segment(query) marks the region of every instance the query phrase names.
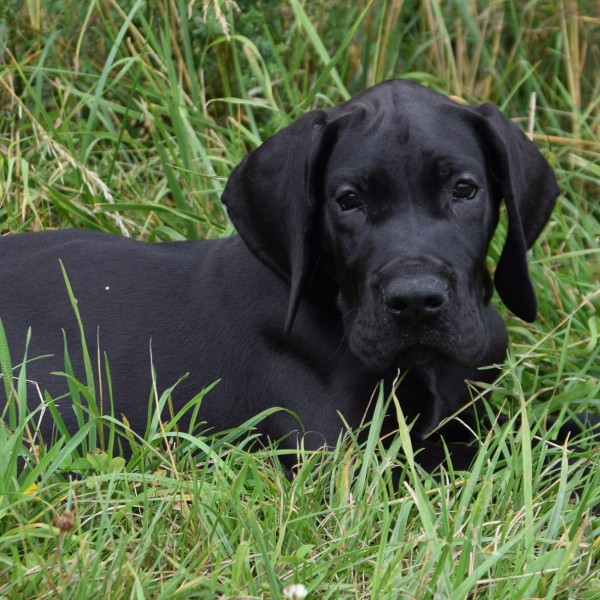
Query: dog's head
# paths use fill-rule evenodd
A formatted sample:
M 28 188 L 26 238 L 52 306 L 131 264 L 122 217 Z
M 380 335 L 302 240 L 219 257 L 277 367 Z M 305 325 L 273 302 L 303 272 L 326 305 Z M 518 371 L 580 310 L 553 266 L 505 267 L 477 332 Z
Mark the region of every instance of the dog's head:
M 492 105 L 464 106 L 415 83 L 395 79 L 375 86 L 338 107 L 310 111 L 250 153 L 232 173 L 223 197 L 231 218 L 246 244 L 264 264 L 290 283 L 290 300 L 286 327 L 290 328 L 309 273 L 317 269 L 337 285 L 337 301 L 350 349 L 369 371 L 382 371 L 391 366 L 407 366 L 443 358 L 462 365 L 477 366 L 496 359 L 497 349 L 489 348 L 490 328 L 497 327 L 497 318 L 489 303 L 493 288 L 485 263 L 488 246 L 498 221 L 499 204 L 504 200 L 508 217 L 508 233 L 493 281 L 501 299 L 514 314 L 527 321 L 536 319 L 536 299 L 527 268 L 526 254 L 548 219 L 559 191 L 553 172 L 531 141 Z

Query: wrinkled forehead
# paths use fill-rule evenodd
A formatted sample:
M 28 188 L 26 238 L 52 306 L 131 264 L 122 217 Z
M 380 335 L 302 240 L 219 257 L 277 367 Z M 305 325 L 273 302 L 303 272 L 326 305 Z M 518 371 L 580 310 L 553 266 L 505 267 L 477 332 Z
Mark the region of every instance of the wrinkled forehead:
M 366 165 L 373 163 L 392 166 L 397 163 L 421 165 L 425 161 L 451 167 L 454 162 L 457 169 L 467 169 L 484 163 L 484 155 L 480 137 L 470 116 L 461 106 L 438 94 L 433 93 L 404 96 L 397 94 L 375 94 L 371 97 L 359 96 L 356 102 L 346 103 L 344 112 L 340 117 L 340 126 L 329 164 L 329 168 L 338 168 L 347 165 Z

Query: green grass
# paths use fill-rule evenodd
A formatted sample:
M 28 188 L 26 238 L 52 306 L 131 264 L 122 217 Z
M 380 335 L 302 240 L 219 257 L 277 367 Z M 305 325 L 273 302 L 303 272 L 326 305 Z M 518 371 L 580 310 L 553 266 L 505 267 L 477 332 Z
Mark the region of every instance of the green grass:
M 290 482 L 278 466 L 276 447 L 249 453 L 254 422 L 246 424 L 247 441 L 233 446 L 238 430 L 207 438 L 180 433 L 183 442 L 168 452 L 166 441 L 176 434 L 177 414 L 166 424 L 153 419 L 144 437 L 135 437 L 119 419 L 93 413 L 100 396 L 93 383 L 97 369 L 110 370 L 110 362 L 91 351 L 86 381 L 71 380 L 71 395 L 80 408 L 81 430 L 72 438 L 62 432 L 50 398 L 46 409 L 56 416 L 59 436 L 44 448 L 27 446 L 39 414 L 26 411 L 26 371 L 0 335 L 1 384 L 12 398 L 0 436 L 0 598 L 281 598 L 285 585 L 302 582 L 313 599 L 403 598 L 438 599 L 600 598 L 600 522 L 591 509 L 600 503 L 598 448 L 574 453 L 552 442 L 555 428 L 544 427 L 547 415 L 559 419 L 599 405 L 600 213 L 600 17 L 594 2 L 382 0 L 354 2 L 239 2 L 240 12 L 229 2 L 171 1 L 97 0 L 6 0 L 0 7 L 0 233 L 76 226 L 158 241 L 223 236 L 232 232 L 219 199 L 230 170 L 245 153 L 310 107 L 332 105 L 387 77 L 405 76 L 475 103 L 493 101 L 530 133 L 555 167 L 563 193 L 549 225 L 531 255 L 531 270 L 540 303 L 540 320 L 529 326 L 505 313 L 512 337 L 511 352 L 486 411 L 509 416 L 509 423 L 481 433 L 481 451 L 471 473 L 449 472 L 436 480 L 418 471 L 404 426 L 388 450 L 380 447 L 377 415 L 361 448 L 350 431 L 329 454 L 302 452 L 302 468 Z M 390 465 L 404 466 L 398 490 L 391 485 Z M 169 402 L 168 389 L 150 400 L 149 410 Z M 502 230 L 492 244 L 490 265 L 499 254 Z M 119 443 L 134 453 L 128 462 L 118 456 Z M 190 400 L 189 410 L 198 410 L 202 396 Z M 19 470 L 19 457 L 27 459 L 31 468 Z

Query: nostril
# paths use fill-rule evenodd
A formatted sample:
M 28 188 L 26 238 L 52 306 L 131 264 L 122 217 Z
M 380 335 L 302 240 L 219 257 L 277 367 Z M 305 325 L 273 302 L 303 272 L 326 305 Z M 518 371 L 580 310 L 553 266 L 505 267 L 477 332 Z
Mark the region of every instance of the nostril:
M 425 308 L 432 310 L 440 309 L 444 303 L 444 298 L 440 293 L 435 295 L 430 295 L 425 298 L 423 304 Z
M 384 302 L 388 310 L 396 319 L 406 321 L 415 324 L 421 321 L 434 318 L 442 312 L 448 299 L 446 281 L 435 276 L 418 276 L 392 280 L 382 291 Z
M 409 308 L 409 303 L 405 300 L 401 298 L 394 298 L 389 302 L 387 303 L 390 308 L 397 311 L 403 311 Z

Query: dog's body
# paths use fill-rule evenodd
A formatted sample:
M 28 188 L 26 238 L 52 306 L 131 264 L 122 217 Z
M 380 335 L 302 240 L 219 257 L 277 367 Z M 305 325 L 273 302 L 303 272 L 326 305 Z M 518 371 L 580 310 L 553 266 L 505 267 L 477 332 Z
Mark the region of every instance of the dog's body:
M 466 107 L 415 84 L 398 80 L 384 83 L 333 109 L 310 111 L 249 155 L 233 172 L 223 197 L 240 236 L 212 241 L 152 244 L 84 231 L 59 231 L 3 237 L 0 241 L 2 287 L 0 313 L 15 364 L 23 356 L 27 329 L 32 327 L 28 358 L 47 356 L 27 365 L 27 378 L 56 398 L 67 392 L 64 370 L 64 334 L 75 373 L 84 378 L 79 330 L 60 266 L 62 260 L 85 328 L 87 344 L 106 353 L 110 367 L 115 417 L 125 416 L 135 431 L 145 430 L 153 364 L 159 393 L 190 373 L 172 392 L 176 410 L 202 389 L 219 380 L 202 402 L 200 417 L 211 430 L 226 430 L 273 406 L 290 410 L 273 414 L 259 426 L 267 437 L 294 446 L 298 441 L 293 432 L 307 433 L 306 446 L 334 445 L 346 421 L 352 428 L 360 425 L 378 380 L 391 384 L 399 370 L 410 369 L 396 393 L 408 420 L 418 419 L 412 432 L 424 466 L 433 469 L 444 456 L 442 448 L 422 436 L 470 400 L 466 379 L 481 381 L 494 375 L 476 368 L 503 361 L 507 340 L 505 327 L 490 301 L 493 288 L 485 263 L 488 245 L 497 223 L 500 201 L 505 200 L 509 221 L 507 239 L 495 276 L 496 289 L 507 306 L 526 321 L 535 318 L 536 304 L 524 257 L 549 217 L 558 191 L 552 170 L 530 141 L 492 106 Z M 70 407 L 63 402 L 62 416 L 71 429 L 76 426 Z M 466 467 L 471 454 L 458 449 L 457 454 Z M 395 416 L 389 415 L 386 431 L 396 430 Z M 33 386 L 28 397 L 38 397 Z
M 319 431 L 326 439 L 335 441 L 341 426 L 336 410 L 362 415 L 379 377 L 356 377 L 361 366 L 343 347 L 343 339 L 332 326 L 333 313 L 321 310 L 308 299 L 302 303 L 292 332 L 283 331 L 290 288 L 254 257 L 237 235 L 221 240 L 151 244 L 96 232 L 65 230 L 4 237 L 0 249 L 14 256 L 9 269 L 3 271 L 4 282 L 10 281 L 10 314 L 2 304 L 1 313 L 14 359 L 23 356 L 27 327 L 33 328 L 27 357 L 48 356 L 27 365 L 27 378 L 56 397 L 68 390 L 65 377 L 52 372 L 64 372 L 63 329 L 74 370 L 83 382 L 85 375 L 79 329 L 59 264 L 62 260 L 86 331 L 86 341 L 96 369 L 96 348 L 109 359 L 116 417 L 125 416 L 135 431 L 144 431 L 151 391 L 151 366 L 155 369 L 159 394 L 187 374 L 172 392 L 178 407 L 218 379 L 218 385 L 203 399 L 201 419 L 216 432 L 238 425 L 269 407 L 283 406 L 299 414 L 307 431 Z M 280 414 L 267 432 L 276 440 L 299 427 L 298 423 Z M 34 280 L 22 277 L 33 269 L 36 275 Z M 31 301 L 39 302 L 38 311 L 31 312 Z M 70 408 L 63 410 L 68 423 Z M 28 395 L 37 397 L 34 386 Z

